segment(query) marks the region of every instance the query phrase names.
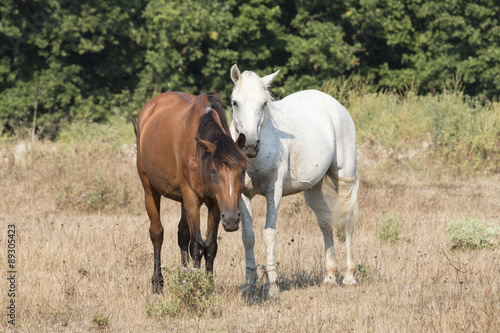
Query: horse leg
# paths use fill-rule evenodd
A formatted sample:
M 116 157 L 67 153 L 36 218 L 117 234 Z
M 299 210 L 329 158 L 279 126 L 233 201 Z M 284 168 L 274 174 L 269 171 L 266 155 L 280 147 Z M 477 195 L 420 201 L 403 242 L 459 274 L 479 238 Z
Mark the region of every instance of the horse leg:
M 331 283 L 336 284 L 336 276 L 338 267 L 335 255 L 333 232 L 332 213 L 324 198 L 322 189 L 323 181 L 321 181 L 309 190 L 304 192 L 304 196 L 307 204 L 314 212 L 317 218 L 318 224 L 323 234 L 324 239 L 326 263 L 326 273 L 324 283 Z
M 181 218 L 179 222 L 178 229 L 178 244 L 180 248 L 181 254 L 181 262 L 183 266 L 186 266 L 189 262 L 188 248 L 190 240 L 189 226 L 188 224 L 184 207 L 184 204 L 181 204 Z
M 205 241 L 205 255 L 206 269 L 207 273 L 213 273 L 213 265 L 217 252 L 217 240 L 218 230 L 220 219 L 220 211 L 217 202 L 208 206 L 208 214 L 207 227 Z
M 160 208 L 161 196 L 153 187 L 144 185 L 145 193 L 145 205 L 150 221 L 150 236 L 154 250 L 154 273 L 152 279 L 153 293 L 160 293 L 163 288 L 164 279 L 161 272 L 161 249 L 163 241 L 163 237 L 164 229 L 161 223 L 160 216 Z
M 346 167 L 338 171 L 338 175 L 333 171 L 328 172 L 330 177 L 334 183 L 336 189 L 338 201 L 336 208 L 336 211 L 339 216 L 339 220 L 345 234 L 346 252 L 346 272 L 343 280 L 343 284 L 355 284 L 357 283 L 354 277 L 354 274 L 357 269 L 353 258 L 352 243 L 354 228 L 354 214 L 357 209 L 357 192 L 359 184 L 358 176 L 355 168 L 350 168 Z
M 255 258 L 254 251 L 255 237 L 252 224 L 253 224 L 251 202 L 252 198 L 246 196 L 242 193 L 242 199 L 240 204 L 240 208 L 242 229 L 242 238 L 245 250 L 246 272 L 245 284 L 243 289 L 246 294 L 251 297 L 255 294 L 256 282 L 258 277 L 257 275 Z
M 200 231 L 200 209 L 201 203 L 197 196 L 190 189 L 187 191 L 183 191 L 183 204 L 187 222 L 189 227 L 190 238 L 189 249 L 190 254 L 194 262 L 194 267 L 200 268 L 201 263 L 201 259 L 205 252 L 205 245 L 202 239 Z
M 269 191 L 266 196 L 267 204 L 267 212 L 265 228 L 263 234 L 263 241 L 266 248 L 266 257 L 267 255 L 266 267 L 269 290 L 268 297 L 274 299 L 278 298 L 279 294 L 279 289 L 277 283 L 277 272 L 275 262 L 275 256 L 274 251 L 277 240 L 276 228 L 276 224 L 282 193 L 282 184 L 277 182 L 274 188 Z

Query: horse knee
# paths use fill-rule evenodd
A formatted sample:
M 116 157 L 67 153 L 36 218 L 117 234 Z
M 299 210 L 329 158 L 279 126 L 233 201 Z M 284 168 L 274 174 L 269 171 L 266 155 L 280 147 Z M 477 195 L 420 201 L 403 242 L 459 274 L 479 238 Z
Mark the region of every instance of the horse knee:
M 244 245 L 245 249 L 253 249 L 255 244 L 255 235 L 253 231 L 254 230 L 247 231 L 246 232 L 244 228 L 242 234 L 242 238 Z
M 322 219 L 318 218 L 318 224 L 321 230 L 325 233 L 333 232 L 333 224 L 331 219 Z
M 266 247 L 274 246 L 276 244 L 277 240 L 277 234 L 275 229 L 270 228 L 266 228 L 263 233 L 263 241 Z
M 156 228 L 150 227 L 149 233 L 150 231 L 150 236 L 151 240 L 153 243 L 154 244 L 159 242 L 160 244 L 161 245 L 163 241 L 164 229 L 160 224 L 160 226 Z

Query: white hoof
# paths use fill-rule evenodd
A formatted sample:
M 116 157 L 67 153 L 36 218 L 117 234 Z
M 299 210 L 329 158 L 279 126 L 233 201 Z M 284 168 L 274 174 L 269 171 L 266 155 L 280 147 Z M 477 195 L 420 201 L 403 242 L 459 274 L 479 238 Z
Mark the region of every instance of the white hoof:
M 357 284 L 356 280 L 355 280 L 354 276 L 350 275 L 352 276 L 348 276 L 344 277 L 343 282 L 344 285 L 353 285 Z
M 323 282 L 325 284 L 330 284 L 337 285 L 336 279 L 334 275 L 333 277 L 331 276 L 326 276 Z
M 274 301 L 278 301 L 279 299 L 279 295 L 280 295 L 278 286 L 274 285 L 276 286 L 273 286 L 269 287 L 268 292 L 266 298 L 268 300 Z

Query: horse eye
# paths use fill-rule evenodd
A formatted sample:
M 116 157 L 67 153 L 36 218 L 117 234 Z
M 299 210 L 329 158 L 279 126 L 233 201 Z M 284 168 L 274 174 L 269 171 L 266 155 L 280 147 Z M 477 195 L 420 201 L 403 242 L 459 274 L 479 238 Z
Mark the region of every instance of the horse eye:
M 233 107 L 237 107 L 238 105 L 236 101 L 232 101 L 232 103 Z
M 267 100 L 263 105 L 263 107 L 266 107 L 267 105 Z

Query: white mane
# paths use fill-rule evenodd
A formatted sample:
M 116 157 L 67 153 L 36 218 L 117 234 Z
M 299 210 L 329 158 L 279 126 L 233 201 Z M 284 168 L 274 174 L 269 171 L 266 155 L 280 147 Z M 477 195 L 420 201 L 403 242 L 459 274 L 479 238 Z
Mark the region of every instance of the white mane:
M 273 102 L 275 101 L 274 97 L 270 91 L 263 85 L 262 80 L 257 74 L 251 71 L 246 71 L 241 74 L 240 79 L 233 89 L 231 97 L 232 100 L 237 97 L 244 100 L 248 100 L 248 96 L 255 96 L 256 93 L 260 95 L 263 91 L 265 98 L 265 100 L 269 102 Z M 238 91 L 239 96 L 235 96 L 236 91 Z

